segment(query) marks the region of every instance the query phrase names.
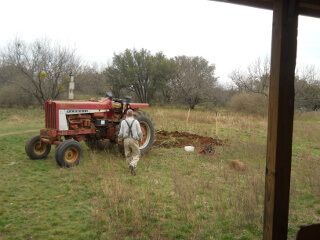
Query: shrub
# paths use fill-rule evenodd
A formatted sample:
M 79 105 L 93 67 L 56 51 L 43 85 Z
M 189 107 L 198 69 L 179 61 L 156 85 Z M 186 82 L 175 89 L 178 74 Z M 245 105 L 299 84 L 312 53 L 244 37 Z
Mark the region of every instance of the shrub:
M 0 106 L 3 107 L 21 107 L 26 108 L 30 106 L 35 105 L 36 103 L 35 99 L 29 94 L 28 94 L 15 86 L 10 85 L 6 85 L 0 89 Z
M 231 99 L 228 104 L 228 107 L 235 111 L 239 112 L 250 113 L 265 115 L 267 114 L 268 110 L 268 98 L 260 94 L 248 93 L 242 93 L 240 94 L 234 95 Z

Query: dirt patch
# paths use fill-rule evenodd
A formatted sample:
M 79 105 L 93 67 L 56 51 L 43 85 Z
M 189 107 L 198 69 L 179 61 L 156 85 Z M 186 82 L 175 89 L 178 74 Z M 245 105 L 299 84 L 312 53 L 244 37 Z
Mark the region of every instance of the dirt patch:
M 175 132 L 160 131 L 156 131 L 155 141 L 153 145 L 154 147 L 163 148 L 182 148 L 185 146 L 193 146 L 197 149 L 203 148 L 206 145 L 217 146 L 221 146 L 225 144 L 225 141 L 219 139 L 215 139 L 211 137 L 200 136 L 200 135 L 183 132 L 173 131 Z
M 238 160 L 234 160 L 230 162 L 230 168 L 233 169 L 237 170 L 238 171 L 246 171 L 248 170 L 248 166 L 244 163 Z

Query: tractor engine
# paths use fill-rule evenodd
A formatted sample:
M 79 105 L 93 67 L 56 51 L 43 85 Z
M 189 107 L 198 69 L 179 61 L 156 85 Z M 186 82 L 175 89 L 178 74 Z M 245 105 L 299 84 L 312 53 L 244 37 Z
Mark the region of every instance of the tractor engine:
M 53 140 L 61 141 L 62 136 L 67 139 L 71 139 L 72 138 L 78 141 L 82 140 L 87 136 L 94 136 L 96 132 L 96 125 L 99 129 L 102 127 L 111 126 L 120 122 L 120 118 L 116 119 L 112 106 L 112 101 L 108 98 L 98 102 L 92 101 L 85 102 L 79 101 L 49 101 L 45 103 L 45 121 L 46 129 L 41 130 L 40 134 L 43 138 L 44 142 L 52 143 Z M 106 137 L 106 130 L 99 131 L 100 137 L 105 131 L 104 137 Z M 119 120 L 115 122 L 114 120 Z

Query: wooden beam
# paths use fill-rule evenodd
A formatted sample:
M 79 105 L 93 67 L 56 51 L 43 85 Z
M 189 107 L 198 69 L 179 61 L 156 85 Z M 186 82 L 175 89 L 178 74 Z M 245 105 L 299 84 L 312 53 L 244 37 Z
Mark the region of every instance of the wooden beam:
M 221 2 L 230 3 L 241 5 L 242 5 L 259 8 L 266 9 L 267 9 L 271 10 L 273 7 L 273 0 L 214 0 L 212 1 L 217 1 Z
M 318 0 L 299 0 L 299 14 L 307 16 L 316 17 L 320 18 L 320 1 Z
M 320 18 L 320 2 L 318 2 L 319 5 L 312 4 L 308 3 L 301 2 L 300 4 L 299 2 L 299 14 L 304 15 L 304 16 L 315 17 Z
M 299 5 L 302 3 L 311 5 L 315 7 L 320 6 L 320 4 L 319 0 L 299 0 Z
M 297 42 L 298 14 L 298 0 L 275 0 L 274 4 L 273 21 L 271 59 L 271 74 L 269 100 L 268 129 L 267 144 L 267 154 L 265 200 L 264 215 L 264 240 L 280 240 L 287 239 L 288 218 L 291 165 L 294 104 L 294 81 L 296 60 Z
M 318 0 L 299 0 L 298 11 L 299 14 L 307 16 L 316 17 L 320 18 L 320 1 Z M 272 10 L 273 9 L 273 5 L 276 0 L 212 0 L 214 1 L 230 3 L 247 6 L 259 8 Z

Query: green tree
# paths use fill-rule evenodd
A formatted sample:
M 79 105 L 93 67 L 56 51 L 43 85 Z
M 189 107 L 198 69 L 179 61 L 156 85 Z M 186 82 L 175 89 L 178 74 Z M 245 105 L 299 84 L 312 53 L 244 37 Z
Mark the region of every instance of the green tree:
M 173 81 L 174 90 L 175 92 L 177 101 L 178 101 L 189 106 L 190 109 L 194 109 L 195 106 L 201 103 L 211 101 L 214 97 L 215 88 L 217 84 L 217 77 L 215 77 L 215 65 L 210 65 L 208 61 L 201 57 L 195 57 L 179 56 L 175 58 L 178 69 L 176 77 Z
M 114 54 L 113 60 L 111 65 L 105 69 L 104 73 L 106 75 L 109 86 L 116 97 L 120 97 L 122 90 L 128 89 L 134 92 L 140 102 L 150 102 L 154 97 L 155 93 L 163 88 L 172 77 L 175 71 L 173 59 L 167 59 L 163 53 L 161 52 L 152 55 L 150 51 L 142 49 L 140 51 L 127 49 L 122 53 L 118 54 Z
M 312 110 L 316 110 L 320 108 L 320 81 L 319 70 L 313 65 L 307 65 L 297 68 L 296 72 L 295 83 L 295 107 L 299 109 Z
M 124 53 L 119 53 L 121 54 L 114 54 L 112 61 L 112 64 L 104 70 L 104 74 L 105 74 L 108 86 L 108 87 L 112 92 L 115 97 L 120 98 L 122 94 L 122 92 L 127 86 L 126 80 L 127 70 Z

